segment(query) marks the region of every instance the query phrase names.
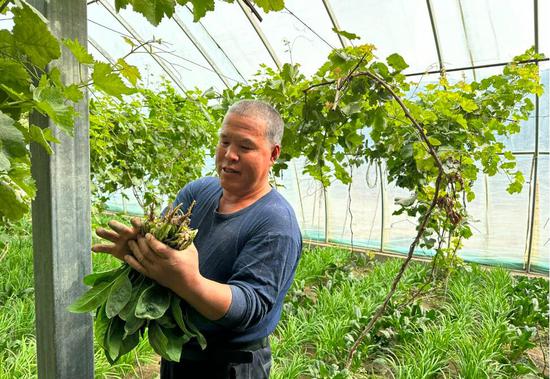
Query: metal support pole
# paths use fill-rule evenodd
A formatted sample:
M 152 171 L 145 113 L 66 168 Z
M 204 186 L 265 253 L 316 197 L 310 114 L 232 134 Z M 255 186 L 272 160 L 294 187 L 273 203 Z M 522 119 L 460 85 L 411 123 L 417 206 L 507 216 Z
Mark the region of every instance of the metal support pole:
M 67 136 L 49 119 L 37 113 L 30 114 L 30 123 L 44 128 L 49 126 L 60 143 L 52 146 L 54 152 L 51 156 L 35 143 L 31 143 L 32 174 L 37 186 L 37 194 L 32 206 L 37 352 L 38 378 L 43 379 L 94 378 L 93 326 L 91 316 L 87 314 L 72 314 L 65 309 L 86 290 L 81 278 L 91 271 L 91 256 L 90 177 L 88 103 L 86 97 L 74 106 L 80 115 L 75 122 L 74 137 Z M 71 0 L 30 0 L 31 4 L 39 10 L 48 20 L 53 33 L 58 38 L 77 38 L 82 43 L 87 42 L 87 27 L 86 2 L 75 2 Z M 79 69 L 86 78 L 88 74 L 64 48 L 62 57 L 54 63 L 59 69 L 66 84 L 79 82 Z
M 297 162 L 293 161 L 294 174 L 296 182 L 300 204 L 301 213 L 302 221 L 302 229 L 304 229 L 306 224 L 305 214 L 304 209 L 302 194 L 301 189 L 300 180 L 298 176 L 298 172 L 296 167 L 296 163 Z
M 386 238 L 386 233 L 385 231 L 387 223 L 386 222 L 386 214 L 385 210 L 386 202 L 386 197 L 387 195 L 385 190 L 383 173 L 381 163 L 379 161 L 377 165 L 378 167 L 381 196 L 380 195 L 381 200 L 381 229 L 380 252 L 383 252 Z
M 435 18 L 434 20 L 433 12 L 430 0 L 426 0 L 427 7 L 430 19 L 434 41 L 438 58 L 439 68 L 439 70 L 443 70 L 443 64 L 441 52 L 440 47 L 439 40 L 435 23 Z
M 325 217 L 325 242 L 328 243 L 329 241 L 329 207 L 328 192 L 327 187 L 322 184 L 323 188 Z
M 244 4 L 243 4 L 242 0 L 235 1 L 238 3 L 247 18 L 256 32 L 275 64 L 279 70 L 283 67 L 277 55 L 272 47 L 255 17 L 251 12 L 249 8 Z
M 485 199 L 485 233 L 486 231 L 487 238 L 489 238 L 490 230 L 490 220 L 489 216 L 490 206 L 489 185 L 488 180 L 488 175 L 484 174 Z
M 179 16 L 175 12 L 172 18 L 176 24 L 184 33 L 189 39 L 208 63 L 217 75 L 227 88 L 231 87 L 228 81 L 214 61 L 210 56 L 206 50 L 195 37 Z
M 116 63 L 113 57 L 97 42 L 91 37 L 88 37 L 88 40 L 89 44 L 93 46 L 109 63 L 113 65 Z
M 536 220 L 535 213 L 537 206 L 537 184 L 538 166 L 539 144 L 539 130 L 540 126 L 539 117 L 540 100 L 538 95 L 536 95 L 535 104 L 535 151 L 533 157 L 533 168 L 534 172 L 532 186 L 532 206 L 530 214 L 529 229 L 529 235 L 527 253 L 526 271 L 529 273 L 531 269 L 531 257 L 533 246 L 533 241 L 534 229 L 536 226 Z M 538 52 L 538 0 L 534 0 L 534 34 L 535 52 Z
M 341 30 L 339 24 L 335 15 L 329 2 L 329 0 L 322 0 L 324 6 L 331 21 L 334 28 L 338 30 Z M 349 45 L 347 38 L 346 40 L 342 35 L 338 34 L 337 35 L 343 49 Z

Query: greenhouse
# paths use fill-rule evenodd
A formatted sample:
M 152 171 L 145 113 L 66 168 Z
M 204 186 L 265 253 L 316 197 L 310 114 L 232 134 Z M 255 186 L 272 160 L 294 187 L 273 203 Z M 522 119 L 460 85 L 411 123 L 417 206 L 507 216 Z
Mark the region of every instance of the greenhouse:
M 161 0 L 93 0 L 78 3 L 67 0 L 0 0 L 0 378 L 527 378 L 549 378 L 550 168 L 550 0 L 360 0 Z

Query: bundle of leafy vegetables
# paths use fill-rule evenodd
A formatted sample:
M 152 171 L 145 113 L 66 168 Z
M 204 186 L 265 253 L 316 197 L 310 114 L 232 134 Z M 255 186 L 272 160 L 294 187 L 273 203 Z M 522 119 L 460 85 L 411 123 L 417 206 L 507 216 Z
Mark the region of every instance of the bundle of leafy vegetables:
M 84 284 L 92 287 L 70 306 L 69 311 L 79 313 L 95 312 L 94 331 L 99 344 L 104 350 L 107 358 L 111 364 L 136 347 L 147 329 L 149 342 L 156 353 L 168 360 L 179 362 L 182 346 L 194 337 L 202 348 L 206 348 L 206 339 L 190 321 L 187 314 L 188 305 L 169 289 L 160 285 L 131 268 L 128 264 L 124 263 L 119 268 L 109 271 L 93 273 L 84 277 Z M 141 234 L 151 233 L 159 240 L 175 249 L 183 250 L 191 244 L 197 232 L 189 227 L 192 205 L 185 214 L 177 207 L 159 217 L 155 216 L 152 207 L 147 217 L 142 222 Z

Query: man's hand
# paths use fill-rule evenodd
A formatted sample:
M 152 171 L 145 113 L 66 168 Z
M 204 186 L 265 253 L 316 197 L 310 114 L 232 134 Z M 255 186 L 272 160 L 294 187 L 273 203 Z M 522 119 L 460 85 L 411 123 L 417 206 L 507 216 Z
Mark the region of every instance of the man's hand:
M 198 253 L 193 243 L 183 251 L 173 249 L 158 240 L 149 233 L 144 237 L 138 235 L 137 242 L 133 240 L 129 241 L 129 246 L 132 253 L 124 256 L 124 260 L 133 268 L 142 274 L 154 280 L 160 284 L 170 289 L 186 301 L 205 317 L 211 320 L 217 320 L 223 317 L 228 310 L 232 300 L 232 293 L 229 285 L 216 282 L 202 276 L 199 271 L 199 264 Z
M 141 236 L 137 236 L 137 242 L 133 240 L 129 241 L 129 246 L 130 250 L 133 255 L 125 255 L 124 260 L 137 271 L 166 287 L 172 289 L 182 286 L 187 288 L 195 286 L 200 279 L 198 256 L 197 250 L 193 244 L 184 250 L 180 251 L 172 248 L 156 239 L 152 234 L 148 233 L 145 237 Z
M 131 251 L 128 242 L 136 239 L 141 227 L 141 220 L 138 218 L 132 218 L 131 221 L 133 227 L 129 227 L 121 223 L 114 220 L 111 220 L 108 224 L 112 230 L 108 230 L 103 228 L 99 228 L 95 231 L 98 236 L 113 243 L 111 244 L 96 244 L 92 246 L 92 251 L 107 253 L 121 260 L 124 260 L 124 256 L 132 252 Z

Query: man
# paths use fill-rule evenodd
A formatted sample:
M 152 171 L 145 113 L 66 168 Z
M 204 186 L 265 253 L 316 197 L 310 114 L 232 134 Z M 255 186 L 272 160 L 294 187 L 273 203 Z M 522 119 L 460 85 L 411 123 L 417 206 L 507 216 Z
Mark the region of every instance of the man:
M 93 246 L 93 251 L 109 253 L 125 261 L 135 269 L 175 292 L 192 307 L 190 317 L 207 338 L 208 346 L 204 352 L 193 341 L 184 346 L 180 363 L 161 361 L 161 378 L 268 378 L 271 365 L 271 352 L 267 338 L 274 330 L 280 317 L 284 297 L 291 284 L 301 252 L 301 236 L 294 212 L 284 198 L 269 185 L 268 177 L 270 169 L 280 154 L 280 147 L 283 131 L 283 123 L 277 111 L 267 104 L 259 101 L 241 101 L 230 108 L 224 119 L 216 152 L 216 168 L 220 178 L 203 178 L 189 184 L 179 192 L 173 205 L 182 204 L 184 211 L 193 201 L 197 201 L 191 219 L 191 227 L 199 230 L 193 244 L 184 251 L 177 251 L 163 244 L 150 235 L 144 237 L 138 236 L 139 220 L 133 219 L 133 229 L 111 220 L 109 224 L 112 230 L 98 229 L 97 234 L 115 244 Z

